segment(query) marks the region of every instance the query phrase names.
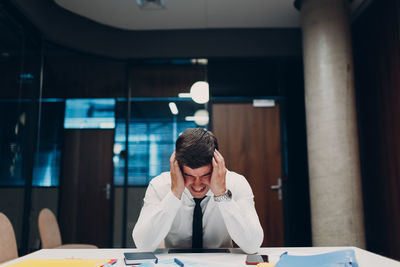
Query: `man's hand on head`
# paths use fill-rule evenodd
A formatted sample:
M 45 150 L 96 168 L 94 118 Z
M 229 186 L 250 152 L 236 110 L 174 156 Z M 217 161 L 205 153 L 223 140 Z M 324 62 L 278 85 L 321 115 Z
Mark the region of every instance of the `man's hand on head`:
M 225 166 L 225 162 L 223 156 L 219 153 L 220 152 L 216 150 L 215 149 L 214 154 L 212 161 L 213 170 L 211 178 L 210 187 L 211 191 L 213 192 L 215 196 L 219 196 L 224 194 L 226 191 L 226 175 L 227 171 Z
M 182 194 L 185 188 L 185 185 L 183 176 L 178 163 L 175 157 L 175 152 L 173 152 L 170 158 L 170 165 L 171 185 L 171 190 L 175 196 L 179 199 L 181 199 Z

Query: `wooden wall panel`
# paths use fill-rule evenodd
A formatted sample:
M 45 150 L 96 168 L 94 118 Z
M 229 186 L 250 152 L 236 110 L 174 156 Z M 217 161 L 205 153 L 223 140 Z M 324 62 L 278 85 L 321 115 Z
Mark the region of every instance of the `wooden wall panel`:
M 400 259 L 400 123 L 400 30 L 400 3 L 396 0 L 380 0 L 373 2 L 357 21 L 353 24 L 353 39 L 357 100 L 359 120 L 360 146 L 364 195 L 367 249 L 393 258 Z
M 43 98 L 84 98 L 125 97 L 126 93 L 126 62 L 107 59 L 89 55 L 46 43 L 44 46 L 44 65 Z
M 205 67 L 201 66 L 191 66 L 185 65 L 181 66 L 167 65 L 149 65 L 147 66 L 143 65 L 134 67 L 131 72 L 132 92 L 132 97 L 178 97 L 178 93 L 186 92 L 188 93 L 193 83 L 197 81 L 204 81 L 206 78 Z

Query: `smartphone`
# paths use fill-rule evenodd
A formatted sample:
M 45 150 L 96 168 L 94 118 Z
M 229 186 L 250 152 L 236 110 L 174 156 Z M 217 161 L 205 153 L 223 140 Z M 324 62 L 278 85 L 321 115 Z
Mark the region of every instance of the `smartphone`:
M 268 262 L 268 255 L 265 255 L 254 254 L 250 255 L 247 255 L 246 262 L 247 265 L 257 265 L 258 263 L 267 262 Z

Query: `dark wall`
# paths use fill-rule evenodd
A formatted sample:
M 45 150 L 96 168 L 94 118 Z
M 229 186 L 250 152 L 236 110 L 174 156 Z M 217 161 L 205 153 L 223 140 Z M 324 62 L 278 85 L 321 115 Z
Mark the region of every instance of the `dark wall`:
M 279 70 L 280 58 L 261 57 L 257 58 L 235 58 L 225 59 L 221 58 L 217 59 L 210 59 L 208 66 L 208 80 L 212 89 L 212 95 L 216 97 L 233 96 L 241 96 L 245 97 L 260 96 L 278 96 L 281 94 L 279 86 L 279 78 L 278 74 Z
M 0 90 L 0 98 L 32 98 L 38 91 L 40 67 L 40 38 L 37 31 L 23 18 L 18 10 L 9 4 L 1 2 L 0 5 Z
M 119 61 L 91 55 L 74 51 L 58 46 L 47 43 L 44 46 L 44 65 L 43 98 L 71 98 L 124 97 L 126 94 L 126 65 L 125 61 Z
M 394 258 L 400 259 L 400 122 L 400 2 L 396 0 L 379 0 L 372 3 L 353 25 L 353 39 L 355 66 L 355 74 L 359 123 L 361 161 L 364 196 L 366 236 L 368 250 Z
M 192 84 L 197 81 L 201 81 L 205 79 L 205 66 L 186 64 L 170 64 L 148 64 L 144 63 L 140 64 L 138 63 L 130 65 L 129 68 L 131 78 L 130 79 L 133 97 L 178 97 L 178 94 L 184 92 L 188 93 Z
M 312 246 L 311 233 L 311 221 L 309 191 L 308 166 L 307 145 L 305 103 L 304 98 L 304 87 L 303 64 L 301 58 L 296 58 L 292 59 L 286 59 L 280 68 L 280 86 L 285 97 L 283 108 L 283 113 L 282 124 L 285 129 L 285 135 L 282 139 L 287 148 L 285 156 L 287 177 L 284 180 L 284 190 L 286 198 L 284 202 L 285 211 L 284 215 L 285 219 L 285 245 L 290 246 Z

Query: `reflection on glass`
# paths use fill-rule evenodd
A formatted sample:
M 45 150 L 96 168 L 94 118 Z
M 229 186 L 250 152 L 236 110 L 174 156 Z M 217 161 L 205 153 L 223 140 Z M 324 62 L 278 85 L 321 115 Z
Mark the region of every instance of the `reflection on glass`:
M 61 166 L 61 159 L 63 139 L 63 128 L 65 104 L 64 100 L 44 99 L 42 102 L 42 107 L 40 129 L 39 142 L 35 156 L 33 178 L 32 186 L 49 187 L 59 185 Z
M 2 102 L 0 106 L 0 125 L 1 123 L 0 132 L 0 186 L 23 186 L 25 183 L 25 174 L 23 171 L 23 165 L 24 153 L 26 150 L 26 145 L 28 141 L 27 121 L 26 117 L 31 106 L 29 101 L 10 100 Z
M 67 99 L 66 104 L 64 128 L 69 129 L 115 129 L 115 115 L 114 111 L 115 105 L 115 99 Z
M 185 120 L 186 116 L 192 115 L 197 109 L 204 109 L 204 105 L 197 104 L 190 100 L 184 100 L 180 99 L 175 101 L 179 111 L 179 115 L 173 115 L 170 110 L 169 105 L 171 101 L 165 100 L 143 100 L 145 101 L 134 100 L 131 104 L 132 109 L 129 127 L 129 155 L 126 155 L 125 144 L 125 125 L 124 102 L 117 102 L 116 108 L 117 112 L 116 125 L 115 144 L 122 148 L 114 157 L 114 183 L 118 186 L 123 185 L 124 181 L 124 172 L 125 160 L 127 156 L 129 157 L 128 166 L 128 185 L 139 186 L 145 186 L 149 183 L 151 179 L 163 172 L 170 170 L 169 159 L 175 148 L 175 141 L 179 134 L 188 128 L 198 127 L 195 122 Z

